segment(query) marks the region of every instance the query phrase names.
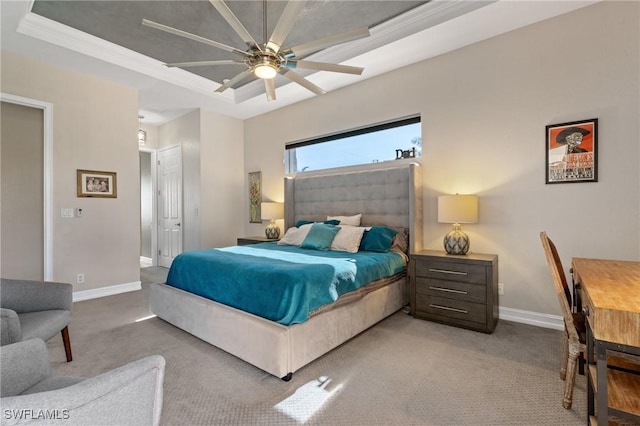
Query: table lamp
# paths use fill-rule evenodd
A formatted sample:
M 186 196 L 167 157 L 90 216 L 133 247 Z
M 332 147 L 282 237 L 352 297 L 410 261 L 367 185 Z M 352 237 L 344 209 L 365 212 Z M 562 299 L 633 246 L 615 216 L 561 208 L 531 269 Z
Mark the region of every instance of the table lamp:
M 463 255 L 468 252 L 470 245 L 469 237 L 461 230 L 461 223 L 476 223 L 478 220 L 478 198 L 474 195 L 446 195 L 438 197 L 438 222 L 443 223 L 453 223 L 453 229 L 444 238 L 444 248 L 448 254 L 459 255 Z
M 280 235 L 280 229 L 275 222 L 275 220 L 282 219 L 284 218 L 284 203 L 272 202 L 261 202 L 261 220 L 269 220 L 270 222 L 265 229 L 265 234 L 268 239 L 279 239 Z

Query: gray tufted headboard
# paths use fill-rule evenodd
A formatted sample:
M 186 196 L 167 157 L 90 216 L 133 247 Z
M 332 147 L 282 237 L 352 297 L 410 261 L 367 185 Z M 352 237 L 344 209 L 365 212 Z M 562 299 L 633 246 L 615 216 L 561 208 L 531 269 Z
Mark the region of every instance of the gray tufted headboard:
M 423 236 L 422 197 L 422 181 L 420 165 L 414 163 L 389 168 L 310 176 L 285 177 L 285 229 L 291 227 L 299 220 L 324 220 L 329 216 L 362 214 L 362 226 L 383 225 L 393 227 L 405 227 L 409 229 L 409 249 L 411 253 L 421 249 Z

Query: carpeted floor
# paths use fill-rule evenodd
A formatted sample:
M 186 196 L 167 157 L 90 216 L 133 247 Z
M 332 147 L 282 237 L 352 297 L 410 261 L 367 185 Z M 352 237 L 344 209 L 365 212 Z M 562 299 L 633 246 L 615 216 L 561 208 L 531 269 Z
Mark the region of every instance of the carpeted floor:
M 93 376 L 149 354 L 161 354 L 167 359 L 162 420 L 164 425 L 287 425 L 292 424 L 339 425 L 580 425 L 586 422 L 586 379 L 578 375 L 574 394 L 574 408 L 564 410 L 561 403 L 564 386 L 558 375 L 562 337 L 562 332 L 515 323 L 500 321 L 495 332 L 489 335 L 414 319 L 400 311 L 295 373 L 291 382 L 284 382 L 154 317 L 150 318 L 146 303 L 146 282 L 163 280 L 166 268 L 145 268 L 142 274 L 143 291 L 129 293 L 75 303 L 70 329 L 74 361 L 65 363 L 61 339 L 57 336 L 48 343 L 55 374 Z

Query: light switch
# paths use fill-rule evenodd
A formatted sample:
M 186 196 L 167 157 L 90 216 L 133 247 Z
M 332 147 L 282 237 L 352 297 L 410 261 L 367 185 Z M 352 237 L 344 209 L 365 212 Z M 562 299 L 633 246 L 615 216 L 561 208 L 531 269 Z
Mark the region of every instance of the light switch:
M 61 209 L 61 217 L 64 218 L 73 218 L 74 216 L 74 209 L 70 208 L 65 208 Z

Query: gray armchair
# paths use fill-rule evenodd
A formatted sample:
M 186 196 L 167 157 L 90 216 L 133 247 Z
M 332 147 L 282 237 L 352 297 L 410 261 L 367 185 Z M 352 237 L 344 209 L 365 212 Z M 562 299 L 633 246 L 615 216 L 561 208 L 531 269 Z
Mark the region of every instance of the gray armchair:
M 86 379 L 74 377 L 52 377 L 46 345 L 41 339 L 33 339 L 0 347 L 0 374 L 2 378 L 0 385 L 0 403 L 2 410 L 1 425 L 27 424 L 35 423 L 44 424 L 87 425 L 159 425 L 162 407 L 165 361 L 162 356 L 154 355 L 146 357 L 92 378 Z
M 72 361 L 72 357 L 68 326 L 71 318 L 72 298 L 73 285 L 66 283 L 11 279 L 1 278 L 0 283 L 0 318 L 1 332 L 0 345 L 5 345 L 29 339 L 38 338 L 47 341 L 61 331 L 64 344 L 67 362 Z

